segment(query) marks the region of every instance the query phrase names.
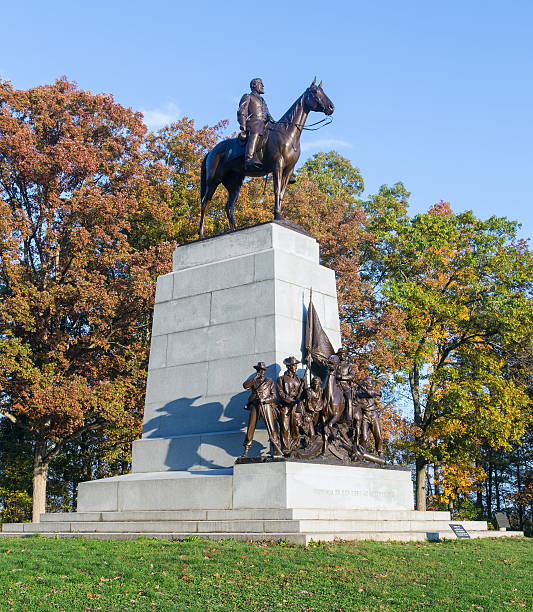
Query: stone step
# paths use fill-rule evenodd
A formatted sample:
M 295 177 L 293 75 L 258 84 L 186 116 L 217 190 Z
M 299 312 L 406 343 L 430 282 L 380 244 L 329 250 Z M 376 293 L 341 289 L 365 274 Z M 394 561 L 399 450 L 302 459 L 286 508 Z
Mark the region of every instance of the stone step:
M 51 513 L 41 514 L 41 522 L 80 522 L 103 521 L 157 521 L 180 520 L 232 520 L 236 519 L 251 520 L 298 520 L 305 519 L 336 520 L 437 520 L 450 521 L 450 513 L 445 511 L 386 510 L 341 510 L 293 509 L 260 508 L 260 509 L 202 510 L 152 511 L 94 512 L 64 513 Z
M 227 533 L 212 532 L 199 534 L 195 533 L 131 532 L 124 533 L 114 532 L 96 532 L 83 534 L 68 532 L 41 532 L 42 537 L 56 537 L 67 538 L 82 537 L 87 539 L 116 540 L 128 540 L 143 537 L 172 540 L 182 540 L 192 537 L 197 537 L 214 540 L 229 539 L 240 541 L 285 541 L 290 544 L 301 545 L 307 545 L 313 541 L 354 540 L 389 541 L 426 541 L 429 533 L 421 531 L 412 532 L 349 532 L 301 534 L 279 532 L 250 534 L 241 532 Z M 476 531 L 471 534 L 472 538 L 522 537 L 524 532 Z M 432 539 L 457 539 L 451 530 L 444 532 L 431 532 Z M 0 538 L 19 537 L 32 537 L 32 532 L 0 532 Z
M 388 520 L 313 520 L 291 520 L 275 519 L 269 520 L 235 519 L 234 520 L 172 521 L 94 521 L 54 522 L 48 521 L 40 523 L 4 524 L 3 531 L 8 532 L 40 533 L 45 532 L 74 532 L 78 533 L 101 532 L 118 532 L 201 533 L 233 533 L 237 532 L 260 533 L 282 532 L 286 533 L 359 532 L 364 531 L 369 533 L 380 532 L 421 532 L 452 531 L 448 521 L 434 520 Z M 463 521 L 459 523 L 468 531 L 487 531 L 487 523 L 483 521 Z

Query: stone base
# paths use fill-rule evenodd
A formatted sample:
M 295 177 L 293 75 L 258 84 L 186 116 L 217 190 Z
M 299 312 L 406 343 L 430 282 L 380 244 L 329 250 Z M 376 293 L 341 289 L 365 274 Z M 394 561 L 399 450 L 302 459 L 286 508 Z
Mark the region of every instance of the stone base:
M 192 509 L 232 509 L 232 487 L 233 477 L 231 469 L 212 470 L 200 472 L 169 472 L 139 473 L 80 483 L 78 490 L 78 512 L 106 511 L 118 512 L 144 510 L 149 511 Z
M 105 479 L 79 483 L 78 508 L 79 512 L 196 509 L 312 508 L 318 509 L 413 510 L 413 496 L 410 470 L 390 467 L 385 468 L 332 465 L 293 460 L 275 460 L 261 463 L 237 463 L 233 469 L 204 471 L 137 473 Z
M 381 468 L 316 464 L 297 461 L 238 464 L 233 469 L 192 472 L 165 472 L 128 475 L 80 484 L 77 513 L 43 514 L 40 523 L 4 524 L 0 537 L 28 536 L 35 533 L 45 536 L 75 537 L 80 535 L 100 539 L 129 539 L 143 536 L 178 540 L 194 535 L 211 539 L 264 540 L 284 540 L 296 544 L 337 539 L 350 540 L 431 540 L 456 537 L 450 526 L 449 512 L 420 512 L 413 510 L 413 495 L 409 469 Z M 523 534 L 519 532 L 488 531 L 486 521 L 461 521 L 461 525 L 474 537 L 510 537 Z
M 265 508 L 361 509 L 370 510 L 413 510 L 413 492 L 410 469 L 383 467 L 385 468 L 333 465 L 293 460 L 282 460 L 263 463 L 239 463 L 235 465 L 233 479 L 233 508 Z

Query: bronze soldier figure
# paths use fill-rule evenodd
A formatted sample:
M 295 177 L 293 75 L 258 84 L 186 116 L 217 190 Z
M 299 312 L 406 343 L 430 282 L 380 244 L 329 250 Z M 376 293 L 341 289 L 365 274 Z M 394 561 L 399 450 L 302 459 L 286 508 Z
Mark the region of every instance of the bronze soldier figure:
M 274 121 L 270 114 L 266 103 L 262 96 L 264 92 L 264 86 L 261 78 L 254 78 L 250 83 L 251 93 L 243 95 L 240 101 L 237 117 L 241 131 L 240 138 L 246 135 L 247 137 L 245 157 L 245 170 L 256 169 L 260 169 L 262 165 L 256 154 L 259 138 L 265 134 L 267 124 Z
M 313 376 L 310 387 L 305 387 L 303 394 L 303 402 L 304 410 L 301 417 L 301 425 L 304 434 L 311 437 L 315 437 L 315 426 L 322 408 L 323 391 L 321 387 L 321 379 L 317 376 Z
M 276 385 L 279 399 L 279 414 L 280 428 L 281 446 L 284 453 L 291 452 L 292 442 L 297 435 L 296 426 L 295 407 L 298 403 L 300 399 L 302 391 L 302 380 L 296 373 L 297 365 L 299 362 L 293 355 L 283 360 L 286 367 L 286 372 L 278 378 Z
M 339 361 L 335 368 L 335 378 L 337 385 L 344 395 L 346 408 L 345 412 L 347 421 L 353 421 L 352 395 L 353 383 L 355 377 L 355 373 L 351 364 L 347 360 L 347 351 L 342 346 L 336 353 L 339 359 Z
M 380 458 L 383 454 L 383 444 L 381 427 L 377 410 L 377 401 L 381 394 L 375 388 L 370 377 L 366 377 L 360 384 L 358 383 L 358 389 L 356 393 L 357 398 L 362 410 L 362 424 L 359 445 L 365 453 L 369 442 L 370 430 L 373 436 L 377 454 Z
M 246 436 L 244 443 L 244 450 L 243 457 L 248 457 L 249 449 L 252 443 L 258 419 L 262 417 L 265 423 L 266 427 L 275 456 L 282 456 L 278 434 L 275 426 L 277 409 L 276 408 L 276 389 L 273 380 L 265 376 L 266 366 L 264 362 L 258 362 L 258 365 L 253 366 L 257 374 L 243 383 L 244 389 L 251 389 L 251 393 L 248 400 L 246 407 L 250 412 Z
M 246 148 L 236 137 L 221 141 L 204 157 L 201 167 L 201 215 L 199 229 L 199 239 L 204 238 L 205 220 L 209 204 L 218 186 L 222 184 L 227 191 L 226 212 L 230 231 L 236 231 L 234 210 L 245 176 L 263 176 L 272 173 L 275 200 L 274 205 L 274 219 L 283 220 L 282 205 L 285 192 L 300 155 L 300 137 L 310 112 L 322 112 L 328 116 L 334 112 L 334 105 L 324 92 L 320 82 L 317 86 L 315 78 L 312 83 L 292 105 L 279 121 L 267 127 L 265 123 L 270 116 L 260 93 L 256 92 L 243 96 L 239 122 L 241 128 L 250 126 L 250 132 L 258 127 L 260 131 L 265 130 L 264 145 L 260 145 L 257 137 L 251 138 Z M 252 167 L 260 146 L 263 151 L 260 168 L 245 169 L 245 152 Z M 254 119 L 258 120 L 258 124 L 252 125 Z M 255 107 L 261 107 L 256 114 Z

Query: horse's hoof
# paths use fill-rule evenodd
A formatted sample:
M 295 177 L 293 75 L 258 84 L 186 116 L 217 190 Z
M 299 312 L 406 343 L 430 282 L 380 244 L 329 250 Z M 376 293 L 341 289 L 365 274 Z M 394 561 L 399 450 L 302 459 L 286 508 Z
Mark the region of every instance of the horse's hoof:
M 284 221 L 286 220 L 284 216 L 280 213 L 274 213 L 274 219 L 278 221 Z

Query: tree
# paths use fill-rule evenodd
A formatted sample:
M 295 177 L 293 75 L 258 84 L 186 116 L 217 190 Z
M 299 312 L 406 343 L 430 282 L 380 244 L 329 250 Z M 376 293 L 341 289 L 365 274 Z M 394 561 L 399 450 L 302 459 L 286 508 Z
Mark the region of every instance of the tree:
M 520 357 L 533 329 L 531 290 L 533 279 L 533 261 L 525 243 L 516 239 L 516 223 L 494 217 L 484 221 L 475 218 L 471 211 L 455 215 L 446 203 L 439 203 L 426 214 L 416 216 L 411 220 L 397 216 L 389 226 L 379 230 L 381 259 L 376 269 L 381 276 L 381 291 L 387 300 L 404 312 L 406 339 L 397 349 L 397 362 L 408 383 L 414 414 L 414 437 L 409 444 L 416 457 L 416 496 L 418 509 L 425 509 L 426 466 L 430 462 L 446 466 L 449 498 L 463 486 L 468 488 L 481 447 L 509 448 L 512 440 L 520 440 L 530 423 L 531 405 L 523 379 L 529 358 Z
M 129 238 L 142 233 L 139 229 L 148 217 L 153 219 L 152 226 L 163 227 L 170 222 L 170 211 L 158 195 L 164 170 L 160 164 L 148 164 L 142 151 L 145 128 L 139 115 L 115 103 L 111 95 L 92 95 L 63 78 L 54 84 L 23 91 L 14 90 L 8 82 L 0 82 L 0 383 L 0 412 L 31 439 L 33 450 L 33 521 L 45 510 L 47 472 L 51 461 L 67 445 L 86 433 L 111 427 L 139 431 L 154 280 L 170 259 L 169 245 L 157 247 L 147 243 L 136 249 Z

